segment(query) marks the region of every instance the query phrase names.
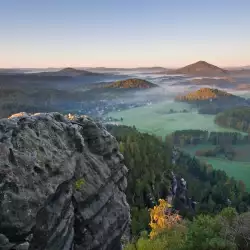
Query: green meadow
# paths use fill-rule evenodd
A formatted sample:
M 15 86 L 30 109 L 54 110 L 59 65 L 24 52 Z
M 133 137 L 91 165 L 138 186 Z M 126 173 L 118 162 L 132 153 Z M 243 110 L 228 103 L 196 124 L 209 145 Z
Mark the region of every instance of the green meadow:
M 163 102 L 165 103 L 160 103 L 149 106 L 140 107 L 122 111 L 109 113 L 108 116 L 119 119 L 122 117 L 124 121 L 120 124 L 131 126 L 135 126 L 138 130 L 160 136 L 165 136 L 177 130 L 194 129 L 201 129 L 209 131 L 236 131 L 234 130 L 220 127 L 214 123 L 215 115 L 204 115 L 198 114 L 196 110 L 192 110 L 191 106 L 185 103 Z M 250 191 L 250 159 L 248 156 L 236 161 L 230 161 L 226 159 L 215 157 L 200 157 L 200 159 L 212 165 L 216 169 L 224 170 L 228 175 L 234 177 L 235 179 L 244 181 L 248 190 Z M 208 147 L 205 145 L 200 145 L 185 148 L 189 153 L 194 154 L 196 150 L 200 149 L 203 147 Z M 170 109 L 176 111 L 176 113 L 168 113 Z M 188 113 L 182 113 L 183 109 L 187 109 Z M 250 147 L 248 148 L 250 153 Z
M 217 169 L 224 170 L 228 175 L 233 177 L 238 180 L 242 180 L 245 184 L 248 191 L 250 191 L 250 154 L 247 152 L 250 152 L 250 145 L 241 145 L 237 146 L 234 146 L 234 149 L 238 152 L 242 152 L 242 156 L 241 154 L 240 157 L 237 157 L 237 160 L 231 161 L 223 157 L 196 157 L 203 161 L 207 162 L 207 163 L 212 165 L 214 169 Z M 194 155 L 197 150 L 207 149 L 211 149 L 215 146 L 207 145 L 191 145 L 183 148 L 184 150 L 192 155 Z
M 192 129 L 201 129 L 209 131 L 236 131 L 231 129 L 222 128 L 215 124 L 214 121 L 215 115 L 204 115 L 198 114 L 196 110 L 192 109 L 190 105 L 184 103 L 164 102 L 165 103 L 160 103 L 149 106 L 140 107 L 126 110 L 118 112 L 112 112 L 107 115 L 119 119 L 122 117 L 124 121 L 120 124 L 131 126 L 135 125 L 134 126 L 141 131 L 155 134 L 159 136 L 164 136 L 169 134 L 177 130 Z M 185 113 L 179 112 L 170 114 L 168 113 L 171 108 L 175 111 L 183 111 L 185 108 L 189 113 Z

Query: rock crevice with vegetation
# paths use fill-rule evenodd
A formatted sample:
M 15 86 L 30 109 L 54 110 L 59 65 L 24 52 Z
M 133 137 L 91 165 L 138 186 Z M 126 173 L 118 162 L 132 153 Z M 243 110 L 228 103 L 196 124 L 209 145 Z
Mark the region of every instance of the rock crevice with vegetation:
M 68 119 L 57 113 L 53 113 L 29 115 L 22 113 L 0 121 L 0 249 L 9 250 L 13 249 L 46 250 L 117 249 L 121 248 L 120 238 L 130 221 L 129 209 L 124 192 L 127 184 L 126 176 L 127 169 L 123 162 L 123 156 L 119 153 L 117 140 L 100 125 L 87 117 L 75 117 Z

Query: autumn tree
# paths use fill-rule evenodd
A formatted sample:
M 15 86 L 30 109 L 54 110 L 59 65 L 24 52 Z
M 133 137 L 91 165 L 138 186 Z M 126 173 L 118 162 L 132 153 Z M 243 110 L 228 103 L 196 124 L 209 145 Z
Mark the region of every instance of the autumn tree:
M 150 224 L 151 229 L 152 229 L 150 233 L 150 239 L 152 239 L 156 236 L 160 234 L 162 232 L 167 229 L 170 229 L 175 225 L 181 221 L 181 217 L 179 214 L 175 213 L 171 213 L 171 206 L 166 200 L 160 199 L 159 201 L 159 205 L 155 206 L 153 207 L 155 208 L 150 209 L 150 216 L 151 220 L 149 226 Z

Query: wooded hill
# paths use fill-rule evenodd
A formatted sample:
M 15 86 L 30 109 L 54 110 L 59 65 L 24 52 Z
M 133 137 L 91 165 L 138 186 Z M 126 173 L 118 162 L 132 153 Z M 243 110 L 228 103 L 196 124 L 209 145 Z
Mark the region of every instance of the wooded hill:
M 250 107 L 236 107 L 231 109 L 230 109 L 218 114 L 215 119 L 216 124 L 217 124 L 223 127 L 233 128 L 244 132 L 250 133 Z
M 222 112 L 228 109 L 239 106 L 250 106 L 250 102 L 249 99 L 246 99 L 239 96 L 234 95 L 222 90 L 210 88 L 202 88 L 200 89 L 189 93 L 185 95 L 176 96 L 175 101 L 182 102 L 186 102 L 190 104 L 194 105 L 194 107 L 198 108 L 199 113 L 206 114 L 216 114 L 220 112 Z
M 106 88 L 121 88 L 126 89 L 130 88 L 141 89 L 145 89 L 157 87 L 159 86 L 148 81 L 142 79 L 132 78 L 130 79 L 129 79 L 117 81 L 114 82 L 103 86 Z
M 219 90 L 219 89 L 206 88 L 202 88 L 198 90 L 197 91 L 191 92 L 185 95 L 178 96 L 177 95 L 176 100 L 183 101 L 189 101 L 206 100 L 215 99 L 225 97 L 232 97 L 233 95 L 224 91 Z

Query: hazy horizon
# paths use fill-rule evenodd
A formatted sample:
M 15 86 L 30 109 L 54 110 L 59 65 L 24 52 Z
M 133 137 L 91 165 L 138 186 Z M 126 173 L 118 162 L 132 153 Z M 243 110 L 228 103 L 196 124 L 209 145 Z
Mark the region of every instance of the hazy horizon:
M 159 66 L 169 68 L 182 67 L 200 60 L 203 60 L 220 67 L 227 67 L 246 66 L 250 65 L 250 52 L 248 48 L 250 41 L 250 36 L 247 32 L 250 25 L 250 17 L 248 13 L 250 2 L 227 0 L 203 2 L 195 0 L 186 2 L 182 1 L 142 0 L 133 1 L 99 0 L 83 1 L 77 0 L 73 2 L 56 0 L 52 2 L 47 0 L 41 2 L 12 0 L 2 2 L 0 11 L 1 47 L 0 68 L 45 68 L 84 67 L 131 68 L 138 67 L 152 67 Z
M 155 65 L 133 66 L 135 67 L 131 66 L 124 67 L 120 66 L 121 67 L 110 66 L 108 67 L 104 65 L 94 66 L 88 66 L 70 65 L 60 66 L 50 67 L 46 66 L 42 67 L 0 67 L 0 69 L 42 69 L 56 69 L 71 68 L 78 69 L 105 68 L 110 69 L 114 68 L 121 69 L 130 69 L 143 68 L 147 68 L 162 67 L 168 69 L 174 69 L 184 67 L 190 64 L 192 64 L 196 62 L 195 60 L 195 62 L 191 62 L 187 64 L 173 67 L 160 65 Z M 214 65 L 215 65 L 222 68 L 237 68 L 250 67 L 250 62 L 249 65 L 240 65 L 226 66 L 210 63 Z M 209 63 L 211 62 L 209 62 L 205 60 L 201 60 Z

